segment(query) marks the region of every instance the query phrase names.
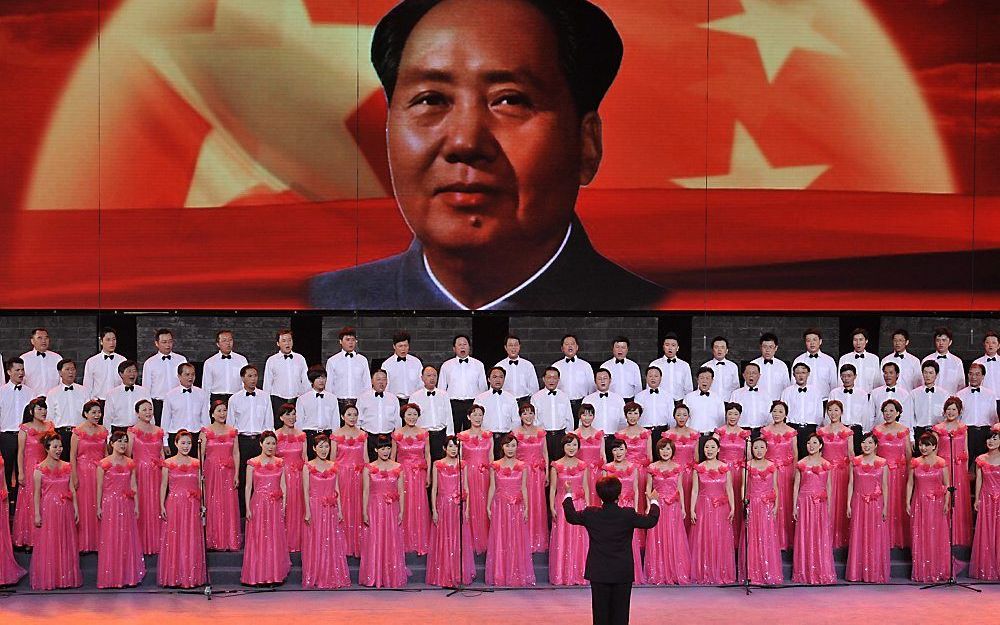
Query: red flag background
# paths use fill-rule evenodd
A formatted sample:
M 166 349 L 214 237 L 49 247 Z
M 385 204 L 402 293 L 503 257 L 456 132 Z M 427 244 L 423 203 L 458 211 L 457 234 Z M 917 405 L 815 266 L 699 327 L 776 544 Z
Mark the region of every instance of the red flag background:
M 602 107 L 606 153 L 598 179 L 581 195 L 579 213 L 600 252 L 671 289 L 662 309 L 753 310 L 996 310 L 1000 299 L 1000 8 L 974 0 L 600 0 L 624 37 L 626 52 L 621 73 Z M 0 6 L 0 238 L 5 254 L 0 270 L 0 306 L 7 308 L 303 308 L 309 276 L 400 252 L 411 238 L 391 198 L 384 151 L 384 100 L 367 58 L 372 27 L 392 4 L 390 0 L 8 0 Z

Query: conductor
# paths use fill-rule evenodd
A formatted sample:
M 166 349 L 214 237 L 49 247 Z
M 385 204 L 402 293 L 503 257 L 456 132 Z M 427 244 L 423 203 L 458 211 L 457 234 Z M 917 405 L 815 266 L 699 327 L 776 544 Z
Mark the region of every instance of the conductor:
M 634 565 L 631 546 L 634 529 L 650 529 L 658 523 L 659 511 L 656 491 L 651 492 L 649 514 L 643 515 L 630 508 L 622 508 L 617 503 L 622 487 L 620 480 L 613 476 L 599 478 L 596 484 L 597 494 L 603 503 L 601 507 L 592 506 L 578 512 L 573 505 L 571 492 L 567 487 L 567 498 L 562 501 L 567 523 L 585 526 L 589 536 L 589 548 L 584 577 L 591 582 L 593 625 L 627 625 L 629 618 L 631 588 L 634 580 Z

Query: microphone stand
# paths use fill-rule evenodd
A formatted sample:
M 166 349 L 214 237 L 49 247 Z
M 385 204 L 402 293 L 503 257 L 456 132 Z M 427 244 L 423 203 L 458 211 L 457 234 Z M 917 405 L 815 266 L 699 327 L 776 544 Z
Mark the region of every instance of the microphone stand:
M 751 593 L 751 584 L 749 576 L 749 521 L 750 511 L 749 488 L 749 460 L 751 456 L 751 436 L 747 436 L 745 444 L 745 450 L 742 473 L 743 477 L 743 492 L 741 496 L 741 504 L 744 512 L 743 525 L 743 539 L 744 581 L 731 584 L 724 584 L 720 586 L 724 588 L 742 587 L 748 597 Z M 740 570 L 738 549 L 735 554 L 737 576 Z
M 940 587 L 960 587 L 974 592 L 981 593 L 981 589 L 957 581 L 955 576 L 953 551 L 954 545 L 954 530 L 955 494 L 957 489 L 955 485 L 955 474 L 954 431 L 948 430 L 949 444 L 949 474 L 950 478 L 946 496 L 949 500 L 948 529 L 948 563 L 949 577 L 946 581 L 929 584 L 921 587 L 922 590 Z

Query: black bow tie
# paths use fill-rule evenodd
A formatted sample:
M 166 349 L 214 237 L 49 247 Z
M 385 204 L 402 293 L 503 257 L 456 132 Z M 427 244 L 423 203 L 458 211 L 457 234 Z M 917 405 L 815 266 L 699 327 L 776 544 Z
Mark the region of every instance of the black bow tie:
M 511 365 L 517 366 L 519 361 L 520 360 L 508 360 L 508 364 Z
M 114 355 L 112 354 L 105 354 L 104 357 L 105 360 L 109 360 L 113 359 Z
M 374 395 L 375 397 L 380 398 L 384 398 L 384 392 L 375 392 Z
M 188 388 L 184 388 L 183 390 L 182 388 L 182 393 L 191 393 L 192 391 L 192 389 Z
M 66 386 L 64 389 L 64 391 L 71 391 L 73 390 L 73 386 L 72 385 L 70 386 Z
M 44 352 L 36 352 L 38 357 L 44 358 L 46 357 L 46 353 Z
M 493 394 L 500 395 L 503 393 L 502 389 L 493 389 Z
M 931 387 L 925 389 L 925 393 L 934 393 L 935 391 L 933 387 Z
M 568 357 L 564 359 L 566 363 L 571 363 L 575 362 L 575 357 Z
M 818 358 L 819 355 L 817 354 L 809 354 L 808 357 L 811 358 Z
M 710 392 L 708 391 L 700 391 L 700 396 L 710 396 Z
M 717 366 L 725 366 L 726 363 L 723 361 L 716 361 L 715 364 Z
M 844 389 L 844 393 L 847 394 L 853 394 L 853 389 Z
M 947 355 L 939 355 L 938 354 L 937 359 L 947 359 Z
M 170 360 L 172 359 L 171 355 L 163 355 L 162 357 L 161 355 L 161 360 Z
M 462 364 L 467 364 L 469 361 L 469 359 L 467 358 L 459 358 L 459 363 Z
M 22 389 L 22 385 L 18 384 L 16 385 L 14 385 L 14 390 L 17 391 L 21 391 Z
M 996 362 L 998 358 L 994 357 L 987 357 L 986 361 L 989 362 Z
M 981 388 L 973 388 L 969 391 L 972 393 L 977 393 L 981 391 Z
M 557 394 L 557 390 L 549 390 L 548 393 L 551 396 L 553 396 Z
M 649 389 L 649 393 L 652 394 L 658 394 L 658 389 Z
M 756 387 L 749 387 L 747 388 L 748 392 L 758 392 L 758 388 Z
M 856 359 L 864 359 L 865 355 L 863 354 L 855 354 L 854 357 Z
M 887 385 L 886 390 L 886 392 L 891 393 L 895 393 L 895 387 L 888 387 Z
M 604 398 L 608 397 L 608 393 L 606 392 L 602 392 L 598 394 L 600 398 Z
M 221 353 L 220 358 L 224 360 L 232 359 L 232 355 L 230 354 L 222 354 Z
M 896 353 L 895 356 L 898 359 L 904 359 L 905 357 L 906 356 L 902 353 Z
M 669 364 L 673 364 L 677 362 L 677 359 L 675 358 L 667 358 L 667 363 Z
M 626 362 L 625 361 L 624 359 L 617 359 L 616 357 L 615 362 L 615 364 L 622 365 Z
M 283 358 L 286 359 L 291 359 L 293 358 L 293 354 L 283 354 Z
M 324 393 L 317 392 L 316 394 L 316 398 L 321 399 L 324 397 Z
M 401 357 L 398 357 L 397 355 L 397 362 L 406 362 L 407 358 L 405 356 Z
M 428 391 L 426 392 L 427 396 L 435 396 L 436 392 L 436 391 L 431 390 L 433 391 Z
M 765 357 L 764 362 L 764 364 L 769 365 L 773 364 L 773 359 L 766 359 Z
M 124 387 L 124 391 L 126 392 L 130 392 L 134 391 L 134 385 L 125 385 Z
M 797 389 L 799 393 L 806 393 L 807 391 L 807 387 L 801 387 Z
M 246 396 L 249 397 L 255 397 L 255 391 L 246 391 Z
M 354 356 L 354 352 L 345 352 L 345 356 L 348 357 L 353 358 Z

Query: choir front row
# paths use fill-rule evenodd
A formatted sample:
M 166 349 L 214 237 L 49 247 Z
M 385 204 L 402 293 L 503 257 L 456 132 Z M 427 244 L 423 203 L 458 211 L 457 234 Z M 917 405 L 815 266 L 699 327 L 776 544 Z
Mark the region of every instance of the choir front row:
M 532 404 L 520 406 L 521 426 L 499 438 L 495 461 L 493 434 L 482 429 L 483 408 L 469 409 L 470 428 L 445 440 L 442 459 L 432 463 L 428 432 L 416 426 L 420 407 L 408 403 L 401 408 L 403 427 L 369 444 L 352 405 L 343 409 L 343 427 L 314 437 L 307 455 L 306 433 L 296 429 L 294 407 L 282 411 L 283 428 L 259 435 L 260 455 L 245 459 L 245 539 L 241 532 L 238 490 L 241 461 L 236 430 L 226 425 L 226 405 L 217 401 L 197 443 L 200 459 L 192 457 L 196 435 L 182 430 L 175 435 L 176 454 L 164 459 L 162 430 L 151 424 L 152 407 L 146 400 L 137 403 L 138 425 L 109 434 L 100 424 L 99 405 L 72 436 L 72 464 L 61 460 L 63 441 L 45 422 L 44 400 L 37 400 L 24 412 L 33 419 L 22 425 L 14 531 L 0 522 L 0 585 L 16 584 L 25 573 L 12 556 L 12 543 L 31 551 L 30 584 L 35 590 L 81 586 L 79 552 L 97 551 L 98 588 L 129 587 L 143 582 L 146 554 L 158 553 L 157 582 L 164 587 L 192 588 L 207 583 L 206 550 L 244 550 L 241 580 L 246 585 L 283 584 L 291 567 L 290 552 L 301 551 L 303 588 L 349 587 L 347 556 L 360 557 L 360 584 L 373 587 L 402 587 L 409 579 L 404 553 L 427 554 L 426 583 L 441 586 L 464 586 L 475 580 L 474 554 L 486 552 L 486 584 L 502 586 L 535 585 L 532 552 L 549 551 L 549 582 L 558 585 L 583 585 L 588 540 L 584 529 L 567 523 L 559 503 L 570 493 L 578 510 L 596 501 L 597 477 L 614 474 L 623 484 L 619 505 L 646 511 L 649 493 L 659 493 L 661 516 L 654 529 L 635 532 L 632 546 L 636 584 L 721 584 L 744 580 L 763 585 L 784 584 L 781 550 L 793 549 L 793 583 L 834 583 L 834 548 L 848 546 L 847 581 L 887 583 L 890 547 L 911 546 L 914 581 L 938 581 L 950 578 L 949 519 L 954 518 L 954 544 L 972 544 L 971 578 L 1000 580 L 1000 426 L 994 426 L 976 466 L 974 499 L 961 451 L 949 462 L 956 438 L 965 450 L 960 401 L 944 422 L 916 438 L 919 457 L 911 458 L 909 431 L 898 423 L 890 400 L 883 407 L 885 422 L 860 438 L 861 455 L 853 456 L 852 431 L 840 422 L 838 401 L 829 402 L 826 426 L 806 435 L 807 457 L 797 460 L 796 431 L 785 423 L 787 406 L 775 401 L 771 423 L 756 436 L 738 427 L 740 405 L 728 404 L 726 425 L 707 437 L 687 427 L 688 410 L 682 403 L 675 408 L 676 424 L 654 442 L 653 433 L 637 425 L 641 406 L 626 405 L 627 427 L 611 436 L 593 428 L 594 409 L 583 404 L 578 429 L 561 437 L 562 457 L 549 463 L 545 431 L 535 426 Z M 8 492 L 2 484 L 0 499 L 6 506 Z M 956 510 L 949 516 L 953 492 Z

